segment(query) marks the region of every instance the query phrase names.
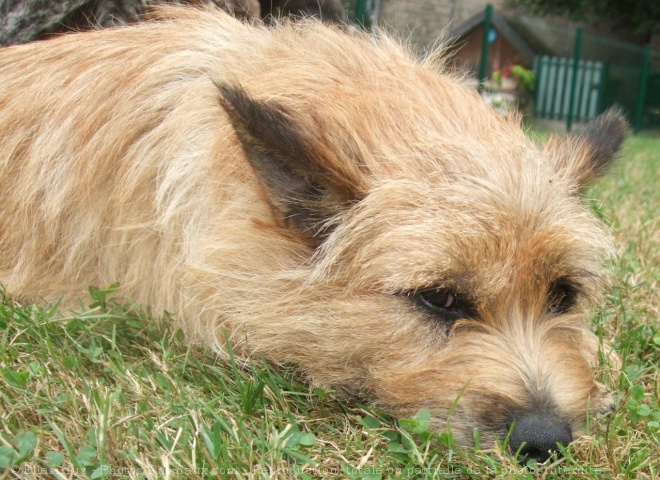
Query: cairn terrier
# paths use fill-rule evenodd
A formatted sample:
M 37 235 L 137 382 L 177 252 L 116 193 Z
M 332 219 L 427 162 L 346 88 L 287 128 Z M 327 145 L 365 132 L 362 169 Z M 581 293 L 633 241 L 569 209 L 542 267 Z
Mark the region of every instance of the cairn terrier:
M 603 262 L 613 251 L 611 239 L 583 200 L 582 189 L 608 166 L 624 139 L 626 125 L 620 112 L 610 111 L 595 119 L 581 135 L 555 136 L 541 148 L 522 132 L 519 119 L 501 117 L 434 56 L 420 60 L 389 36 L 353 33 L 312 20 L 266 27 L 245 25 L 218 10 L 177 8 L 160 10 L 153 22 L 72 35 L 0 50 L 0 280 L 10 295 L 31 300 L 76 299 L 92 286 L 120 282 L 120 295 L 160 311 L 170 311 L 193 339 L 222 348 L 227 334 L 236 352 L 294 365 L 316 385 L 366 396 L 395 416 L 413 416 L 421 407 L 430 409 L 434 429 L 450 428 L 460 443 L 471 444 L 475 427 L 483 444 L 510 435 L 510 447 L 543 461 L 558 443 L 565 445 L 584 430 L 587 413 L 610 410 L 613 400 L 595 378 L 599 339 L 587 329 L 591 306 L 598 302 L 605 282 Z

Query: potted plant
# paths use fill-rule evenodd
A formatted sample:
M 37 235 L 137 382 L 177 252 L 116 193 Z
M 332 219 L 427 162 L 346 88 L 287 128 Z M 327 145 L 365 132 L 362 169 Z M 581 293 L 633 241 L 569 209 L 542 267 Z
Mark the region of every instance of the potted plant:
M 495 85 L 502 90 L 509 91 L 516 90 L 520 86 L 526 91 L 531 93 L 534 89 L 534 73 L 530 70 L 520 65 L 516 64 L 516 65 L 511 64 L 506 66 L 496 69 L 492 76 L 492 80 Z

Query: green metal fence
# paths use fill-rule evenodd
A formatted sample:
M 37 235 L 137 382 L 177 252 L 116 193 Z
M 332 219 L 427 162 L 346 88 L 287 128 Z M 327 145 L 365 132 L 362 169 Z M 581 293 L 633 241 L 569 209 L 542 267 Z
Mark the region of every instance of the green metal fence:
M 349 23 L 357 25 L 368 30 L 376 23 L 374 17 L 376 14 L 376 4 L 375 0 L 343 0 L 343 5 L 344 5 Z
M 622 107 L 627 114 L 635 132 L 648 128 L 660 127 L 660 117 L 651 113 L 658 103 L 658 99 L 653 94 L 649 95 L 653 90 L 649 87 L 650 80 L 660 75 L 660 53 L 652 51 L 649 45 L 643 46 L 617 41 L 597 35 L 585 33 L 584 42 L 580 52 L 583 58 L 603 61 L 609 66 L 603 92 L 603 106 L 618 105 Z

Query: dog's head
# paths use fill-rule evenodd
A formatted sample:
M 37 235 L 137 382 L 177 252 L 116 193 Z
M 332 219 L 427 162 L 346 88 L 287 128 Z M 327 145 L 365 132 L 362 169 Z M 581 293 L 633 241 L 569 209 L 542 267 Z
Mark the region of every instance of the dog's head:
M 411 416 L 424 407 L 430 408 L 435 429 L 450 427 L 460 443 L 472 443 L 476 428 L 483 443 L 508 436 L 514 451 L 524 443 L 523 454 L 544 460 L 557 443 L 566 444 L 584 429 L 587 412 L 610 411 L 613 400 L 595 378 L 599 341 L 588 329 L 589 311 L 599 299 L 605 283 L 603 262 L 612 252 L 611 239 L 582 199 L 583 188 L 607 168 L 624 139 L 626 124 L 621 113 L 614 109 L 595 119 L 582 134 L 553 137 L 542 150 L 524 136 L 516 122 L 499 117 L 471 93 L 443 79 L 443 94 L 422 98 L 405 98 L 411 88 L 390 99 L 371 96 L 345 98 L 346 106 L 340 113 L 319 99 L 314 109 L 297 111 L 283 103 L 256 100 L 239 87 L 219 84 L 221 101 L 282 234 L 306 252 L 287 288 L 293 293 L 264 301 L 270 315 L 288 323 L 294 335 L 282 331 L 252 344 L 298 365 L 318 383 L 370 394 L 395 416 Z M 291 342 L 308 346 L 304 351 L 292 353 Z

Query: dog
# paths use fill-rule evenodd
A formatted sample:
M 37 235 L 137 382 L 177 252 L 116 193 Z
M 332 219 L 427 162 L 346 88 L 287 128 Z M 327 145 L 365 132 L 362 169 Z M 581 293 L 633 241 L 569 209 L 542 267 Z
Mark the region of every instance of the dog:
M 600 300 L 608 279 L 603 266 L 614 250 L 610 235 L 583 201 L 583 188 L 604 172 L 623 143 L 627 127 L 621 111 L 611 110 L 596 118 L 582 133 L 556 136 L 541 147 L 524 135 L 519 119 L 500 116 L 434 55 L 419 59 L 391 36 L 358 33 L 310 20 L 267 27 L 246 25 L 217 10 L 167 7 L 145 24 L 69 35 L 0 51 L 0 280 L 10 295 L 33 301 L 78 299 L 90 285 L 120 284 L 119 296 L 173 315 L 192 339 L 223 351 L 227 338 L 238 356 L 260 355 L 273 362 L 293 365 L 314 384 L 348 395 L 365 395 L 395 417 L 412 416 L 421 408 L 430 409 L 432 429 L 451 429 L 456 440 L 470 446 L 476 428 L 483 445 L 508 437 L 511 450 L 541 461 L 584 431 L 587 414 L 610 411 L 613 398 L 595 378 L 599 341 L 588 329 L 589 312 Z

